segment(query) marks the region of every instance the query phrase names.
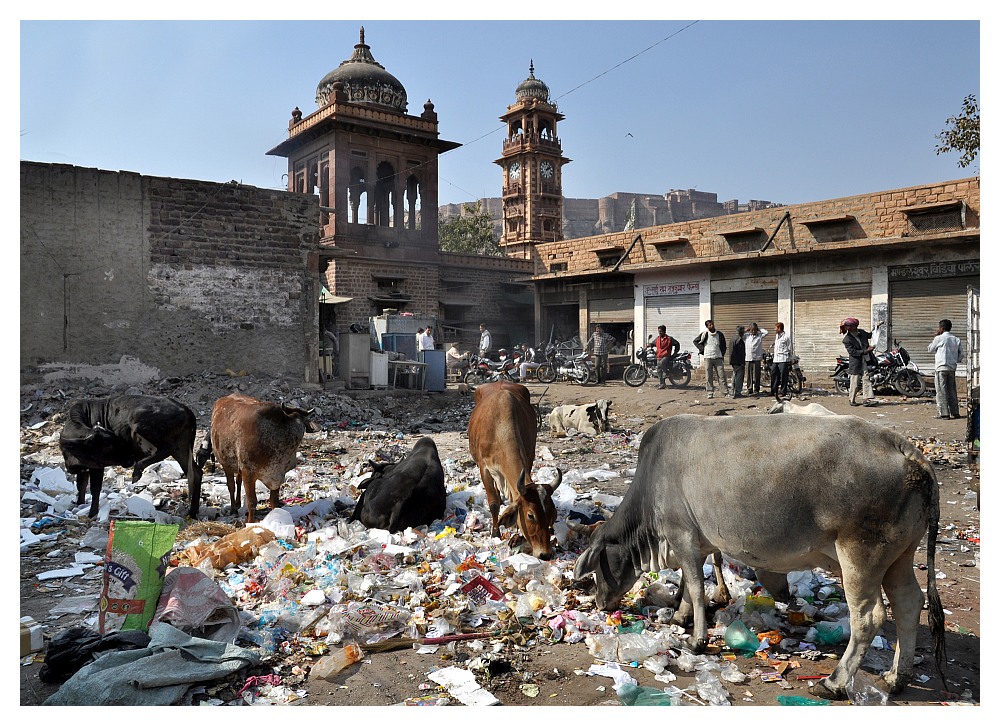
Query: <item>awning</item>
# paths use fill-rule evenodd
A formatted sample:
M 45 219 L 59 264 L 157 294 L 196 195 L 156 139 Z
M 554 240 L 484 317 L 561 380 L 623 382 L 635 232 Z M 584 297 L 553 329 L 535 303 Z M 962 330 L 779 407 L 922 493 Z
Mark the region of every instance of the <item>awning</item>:
M 321 293 L 319 297 L 319 302 L 327 304 L 336 304 L 349 302 L 354 299 L 351 297 L 333 295 L 325 286 L 321 288 Z
M 440 297 L 439 300 L 440 304 L 449 307 L 473 307 L 479 304 L 475 301 L 467 298 L 449 297 Z

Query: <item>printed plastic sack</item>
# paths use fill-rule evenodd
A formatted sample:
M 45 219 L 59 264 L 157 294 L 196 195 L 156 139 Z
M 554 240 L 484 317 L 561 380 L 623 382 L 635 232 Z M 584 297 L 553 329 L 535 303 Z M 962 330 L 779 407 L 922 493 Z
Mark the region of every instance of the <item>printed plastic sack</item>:
M 111 521 L 99 611 L 98 625 L 101 635 L 119 631 L 132 630 L 147 631 L 154 615 L 163 584 L 169 556 L 178 531 L 178 526 L 142 521 Z

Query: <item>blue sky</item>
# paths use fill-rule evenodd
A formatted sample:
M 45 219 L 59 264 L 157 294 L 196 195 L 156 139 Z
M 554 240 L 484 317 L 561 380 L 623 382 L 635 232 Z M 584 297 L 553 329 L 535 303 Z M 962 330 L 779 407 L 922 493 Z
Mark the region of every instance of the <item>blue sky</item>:
M 457 202 L 500 194 L 500 121 L 531 61 L 566 119 L 558 127 L 565 155 L 574 161 L 564 168 L 565 196 L 590 199 L 618 191 L 660 194 L 674 188 L 716 192 L 720 201 L 757 199 L 797 203 L 972 176 L 980 167 L 959 168 L 956 154 L 934 155 L 935 137 L 968 94 L 980 94 L 980 23 L 976 21 L 742 21 L 704 20 L 550 21 L 395 21 L 361 18 L 351 20 L 165 21 L 20 21 L 20 159 L 144 173 L 284 189 L 285 159 L 264 154 L 286 137 L 292 107 L 311 114 L 318 80 L 352 54 L 362 24 L 373 55 L 407 90 L 410 114 L 418 115 L 429 98 L 436 106 L 442 138 L 464 144 L 440 159 L 440 203 Z

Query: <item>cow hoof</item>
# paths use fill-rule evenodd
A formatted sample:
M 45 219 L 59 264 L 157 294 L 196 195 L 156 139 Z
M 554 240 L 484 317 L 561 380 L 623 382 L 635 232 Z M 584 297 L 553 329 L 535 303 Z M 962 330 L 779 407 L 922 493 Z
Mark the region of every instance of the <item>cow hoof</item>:
M 808 688 L 809 693 L 814 697 L 830 700 L 844 700 L 845 694 L 841 691 L 833 690 L 827 686 L 828 678 L 825 678 L 816 682 Z
M 695 654 L 700 654 L 704 652 L 706 648 L 707 644 L 707 640 L 704 638 L 699 638 L 697 639 L 693 639 L 689 641 L 691 651 Z
M 910 681 L 910 677 L 906 677 L 887 671 L 882 673 L 880 677 L 876 678 L 875 687 L 891 695 L 900 693 Z

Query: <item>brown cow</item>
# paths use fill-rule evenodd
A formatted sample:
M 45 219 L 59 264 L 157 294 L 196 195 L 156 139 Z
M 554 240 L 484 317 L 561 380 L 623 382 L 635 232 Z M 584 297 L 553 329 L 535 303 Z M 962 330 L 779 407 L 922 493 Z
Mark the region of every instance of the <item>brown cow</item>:
M 510 528 L 515 522 L 530 547 L 532 556 L 547 560 L 554 556 L 551 541 L 556 512 L 551 493 L 561 484 L 562 472 L 558 468 L 555 482 L 539 485 L 531 482 L 530 475 L 535 456 L 537 429 L 536 413 L 530 402 L 530 394 L 525 386 L 505 381 L 479 385 L 475 390 L 474 405 L 468 427 L 470 453 L 479 466 L 492 517 L 492 536 L 500 537 L 500 524 Z M 502 495 L 510 502 L 501 515 L 500 508 Z
M 278 493 L 286 473 L 296 466 L 296 453 L 306 431 L 315 433 L 321 430 L 317 423 L 309 419 L 313 409 L 306 410 L 283 403 L 263 402 L 240 393 L 236 393 L 217 399 L 212 411 L 208 448 L 199 451 L 199 459 L 203 461 L 209 455 L 214 455 L 225 472 L 233 512 L 239 509 L 239 489 L 241 481 L 244 489 L 248 524 L 255 521 L 256 499 L 256 483 L 259 479 L 270 491 L 270 505 L 272 509 L 280 506 Z

